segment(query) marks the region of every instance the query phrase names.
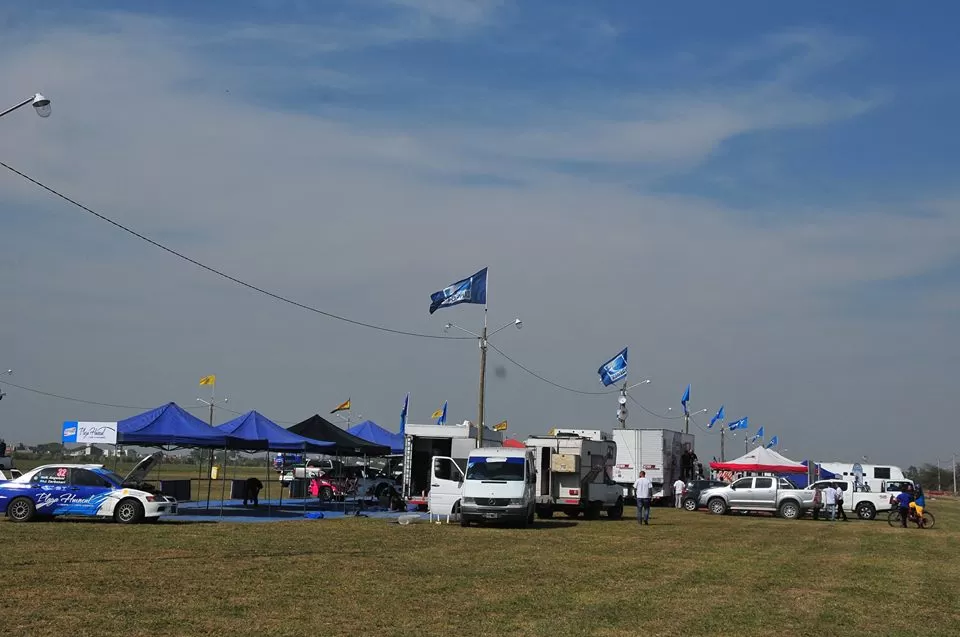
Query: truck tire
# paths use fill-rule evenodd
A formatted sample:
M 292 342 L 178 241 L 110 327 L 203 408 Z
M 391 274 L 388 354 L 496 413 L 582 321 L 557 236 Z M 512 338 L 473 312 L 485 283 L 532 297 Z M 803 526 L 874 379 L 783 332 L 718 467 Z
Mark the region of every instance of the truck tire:
M 711 513 L 718 515 L 722 515 L 728 512 L 728 508 L 726 503 L 721 497 L 716 497 L 709 500 L 707 506 Z
M 527 523 L 528 525 L 532 525 L 534 523 L 535 519 L 535 507 L 531 505 L 527 517 Z
M 862 502 L 856 507 L 856 512 L 859 518 L 865 520 L 873 520 L 876 516 L 876 510 L 873 504 L 869 502 Z
M 623 498 L 619 498 L 615 505 L 612 506 L 607 509 L 607 517 L 612 520 L 618 520 L 622 519 L 624 506 Z
M 789 500 L 782 502 L 778 510 L 780 517 L 786 519 L 794 520 L 802 517 L 802 510 L 797 502 L 793 500 Z
M 536 515 L 541 519 L 549 519 L 553 517 L 554 512 L 552 508 L 548 507 L 540 507 L 536 509 Z

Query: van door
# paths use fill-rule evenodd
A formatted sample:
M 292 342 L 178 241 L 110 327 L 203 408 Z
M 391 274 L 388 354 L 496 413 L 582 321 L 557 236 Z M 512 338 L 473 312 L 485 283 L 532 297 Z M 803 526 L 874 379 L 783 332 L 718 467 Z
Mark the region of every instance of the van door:
M 451 457 L 436 456 L 432 457 L 432 469 L 430 487 L 428 498 L 428 508 L 430 513 L 438 515 L 449 515 L 453 513 L 454 506 L 460 501 L 464 475 L 457 463 Z

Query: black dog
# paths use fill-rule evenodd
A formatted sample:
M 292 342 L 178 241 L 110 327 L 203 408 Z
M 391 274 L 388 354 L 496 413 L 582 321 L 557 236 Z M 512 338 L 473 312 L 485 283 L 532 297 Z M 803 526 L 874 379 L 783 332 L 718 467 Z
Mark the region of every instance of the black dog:
M 258 507 L 258 496 L 263 487 L 262 481 L 254 477 L 251 477 L 246 480 L 245 491 L 245 496 L 242 504 L 247 507 L 248 500 L 252 502 L 254 507 Z

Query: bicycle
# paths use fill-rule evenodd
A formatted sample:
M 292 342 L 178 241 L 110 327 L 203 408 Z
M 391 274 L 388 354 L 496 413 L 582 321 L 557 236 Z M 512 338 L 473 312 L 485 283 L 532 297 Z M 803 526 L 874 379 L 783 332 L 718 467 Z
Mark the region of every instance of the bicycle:
M 935 524 L 935 518 L 932 513 L 926 510 L 923 511 L 922 520 L 918 520 L 916 515 L 911 508 L 907 522 L 910 523 L 918 523 L 918 528 L 922 528 L 927 529 L 932 528 Z M 902 526 L 902 522 L 901 513 L 899 508 L 892 509 L 888 516 L 888 524 L 893 527 Z

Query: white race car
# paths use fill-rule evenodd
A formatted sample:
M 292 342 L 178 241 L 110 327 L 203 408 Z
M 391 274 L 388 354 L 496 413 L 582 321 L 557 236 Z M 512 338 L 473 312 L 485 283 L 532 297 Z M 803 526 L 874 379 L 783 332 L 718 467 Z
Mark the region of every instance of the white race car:
M 145 521 L 157 521 L 161 515 L 175 515 L 177 511 L 177 500 L 163 495 L 145 483 L 145 478 L 160 459 L 161 453 L 157 452 L 142 460 L 124 479 L 101 465 L 87 464 L 55 464 L 40 466 L 13 480 L 0 482 L 0 513 L 5 513 L 13 522 L 27 522 L 39 516 L 77 516 L 111 518 L 120 523 L 136 523 Z

